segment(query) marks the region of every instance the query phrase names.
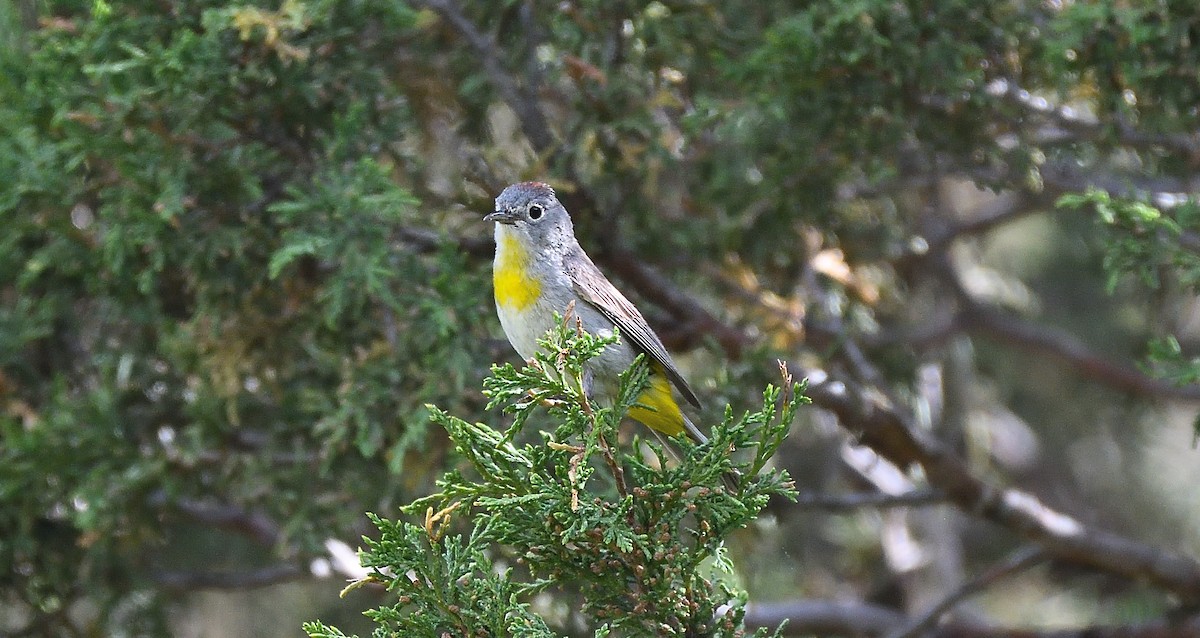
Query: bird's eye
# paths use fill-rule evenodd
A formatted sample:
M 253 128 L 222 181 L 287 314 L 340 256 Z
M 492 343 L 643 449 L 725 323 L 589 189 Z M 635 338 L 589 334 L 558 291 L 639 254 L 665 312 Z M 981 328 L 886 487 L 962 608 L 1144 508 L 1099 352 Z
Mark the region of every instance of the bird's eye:
M 542 206 L 534 204 L 530 206 L 528 212 L 529 219 L 536 221 L 541 218 L 544 212 Z

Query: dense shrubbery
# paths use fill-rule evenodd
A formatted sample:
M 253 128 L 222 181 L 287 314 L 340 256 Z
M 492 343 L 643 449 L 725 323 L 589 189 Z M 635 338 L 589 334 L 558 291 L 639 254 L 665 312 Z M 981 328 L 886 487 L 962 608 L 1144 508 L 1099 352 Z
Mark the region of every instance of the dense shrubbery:
M 812 373 L 813 409 L 778 457 L 806 492 L 851 489 L 914 489 L 920 505 L 948 500 L 968 514 L 795 516 L 786 505 L 771 509 L 784 532 L 729 547 L 751 597 L 856 596 L 914 614 L 1022 538 L 1041 544 L 1057 562 L 1078 563 L 1160 588 L 1104 587 L 1113 604 L 1069 617 L 1076 624 L 1155 619 L 1190 592 L 1191 559 L 1148 546 L 1144 565 L 1108 560 L 1100 547 L 1061 549 L 1049 531 L 985 502 L 978 478 L 1014 482 L 1081 520 L 1168 548 L 1200 548 L 1190 487 L 1196 479 L 1187 420 L 1197 400 L 1194 313 L 1200 239 L 1195 201 L 1200 10 L 1186 3 L 899 1 L 810 2 L 381 2 L 366 0 L 14 0 L 0 11 L 0 632 L 165 633 L 171 603 L 200 588 L 241 588 L 310 578 L 330 539 L 380 538 L 361 512 L 397 519 L 399 506 L 434 490 L 433 478 L 463 462 L 447 448 L 464 440 L 443 413 L 502 426 L 477 388 L 491 363 L 513 357 L 493 321 L 488 283 L 489 231 L 479 220 L 502 185 L 527 177 L 552 181 L 574 214 L 581 242 L 649 317 L 706 401 L 697 422 L 721 423 L 723 407 L 753 405 L 783 357 L 799 376 Z M 891 487 L 854 460 L 851 443 L 862 442 L 900 469 Z M 1028 590 L 1066 592 L 1058 571 L 1035 577 Z M 963 521 L 981 515 L 1009 531 L 981 534 Z M 921 560 L 897 561 L 895 552 L 916 547 Z M 500 540 L 477 531 L 462 546 Z M 397 539 L 416 532 L 388 522 Z

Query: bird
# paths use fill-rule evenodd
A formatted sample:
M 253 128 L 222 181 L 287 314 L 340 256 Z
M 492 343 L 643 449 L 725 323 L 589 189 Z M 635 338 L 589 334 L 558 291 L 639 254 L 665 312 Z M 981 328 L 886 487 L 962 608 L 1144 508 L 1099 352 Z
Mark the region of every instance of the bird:
M 708 439 L 682 411 L 672 392 L 672 385 L 687 402 L 699 409 L 700 401 L 643 315 L 601 272 L 577 242 L 569 213 L 548 184 L 534 181 L 511 184 L 496 198 L 494 211 L 486 215 L 483 220 L 495 223 L 496 252 L 492 269 L 496 311 L 507 339 L 521 357 L 528 361 L 539 348 L 537 341 L 556 325 L 556 313 L 562 317 L 570 306 L 586 332 L 605 337 L 618 330 L 621 340 L 584 365 L 584 389 L 588 394 L 615 397 L 618 390 L 618 376 L 628 368 L 639 354 L 644 354 L 650 368 L 649 383 L 628 412 L 628 416 L 671 439 L 685 433 L 698 443 L 706 443 Z

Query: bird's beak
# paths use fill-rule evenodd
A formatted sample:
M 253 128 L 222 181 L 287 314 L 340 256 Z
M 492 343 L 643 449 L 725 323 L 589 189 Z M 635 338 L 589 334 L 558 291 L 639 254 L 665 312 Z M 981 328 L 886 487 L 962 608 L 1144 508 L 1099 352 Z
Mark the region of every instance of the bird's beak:
M 499 210 L 488 214 L 484 218 L 484 222 L 495 222 L 508 225 L 514 225 L 518 218 L 516 212 L 504 210 Z

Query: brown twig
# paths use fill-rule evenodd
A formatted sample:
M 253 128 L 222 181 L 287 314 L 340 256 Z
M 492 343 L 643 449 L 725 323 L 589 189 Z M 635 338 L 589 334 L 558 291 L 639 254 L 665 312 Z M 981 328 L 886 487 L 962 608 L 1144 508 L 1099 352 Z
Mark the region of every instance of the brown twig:
M 458 237 L 446 237 L 430 229 L 406 227 L 400 229 L 397 233 L 398 240 L 422 253 L 431 253 L 442 249 L 448 245 L 454 246 L 461 252 L 475 258 L 490 258 L 493 253 L 493 242 L 490 236 Z
M 822 370 L 808 372 L 809 384 L 807 393 L 816 406 L 832 411 L 845 428 L 858 436 L 859 440 L 901 468 L 916 464 L 923 468 L 930 484 L 963 510 L 995 523 L 1041 545 L 1053 558 L 1140 580 L 1146 580 L 1189 601 L 1200 601 L 1200 565 L 1192 558 L 1160 549 L 1104 531 L 1090 528 L 1069 516 L 1045 506 L 1034 496 L 1016 489 L 997 487 L 976 476 L 954 452 L 927 432 L 910 426 L 909 417 L 884 400 L 880 393 L 870 391 L 850 381 L 832 379 Z M 799 371 L 803 366 L 793 365 Z
M 150 576 L 158 586 L 164 589 L 176 591 L 191 591 L 202 589 L 236 590 L 257 588 L 306 578 L 312 576 L 308 571 L 297 565 L 285 563 L 261 568 L 243 571 L 157 571 Z
M 1200 402 L 1200 386 L 1179 386 L 1151 377 L 1131 366 L 1115 363 L 1094 352 L 1074 336 L 1064 331 L 1045 326 L 1040 326 L 994 309 L 972 296 L 967 290 L 945 254 L 931 256 L 932 271 L 949 289 L 962 307 L 953 325 L 957 328 L 1011 344 L 1036 355 L 1056 358 L 1068 364 L 1082 376 L 1118 389 L 1139 395 Z
M 475 53 L 484 70 L 489 82 L 508 106 L 516 113 L 524 133 L 536 151 L 543 154 L 552 148 L 554 142 L 547 119 L 537 103 L 533 92 L 519 84 L 502 63 L 503 55 L 493 38 L 485 35 L 462 11 L 454 0 L 416 0 L 415 4 L 429 8 L 439 15 L 446 23 L 464 38 Z
M 906 616 L 899 611 L 871 603 L 805 599 L 775 603 L 752 603 L 747 605 L 746 624 L 751 629 L 764 628 L 772 630 L 786 621 L 782 634 L 792 636 L 818 635 L 823 636 L 878 636 L 907 621 Z M 1000 627 L 973 622 L 951 622 L 929 630 L 926 635 L 936 638 L 1194 638 L 1200 634 L 1200 615 L 1177 621 L 1157 621 L 1128 625 L 1089 626 L 1066 629 L 1044 629 Z
M 1200 401 L 1200 387 L 1176 385 L 1147 375 L 1133 366 L 1109 360 L 1066 331 L 1036 323 L 1001 311 L 971 299 L 967 309 L 958 312 L 948 319 L 927 322 L 908 332 L 894 331 L 872 337 L 866 342 L 873 348 L 902 343 L 919 351 L 939 346 L 951 337 L 965 332 L 1016 347 L 1034 356 L 1059 360 L 1083 377 L 1121 391 L 1144 397 L 1193 402 Z M 810 328 L 815 334 L 820 331 Z
M 196 523 L 241 534 L 266 547 L 276 547 L 283 539 L 282 527 L 265 512 L 226 503 L 202 501 L 188 498 L 169 499 L 165 493 L 157 492 L 150 497 L 151 504 L 177 513 Z M 248 589 L 312 577 L 310 572 L 301 564 L 280 563 L 256 569 L 221 571 L 160 570 L 151 572 L 150 577 L 160 588 L 176 591 L 186 591 L 200 589 Z
M 279 542 L 282 532 L 279 524 L 263 512 L 229 504 L 204 502 L 186 498 L 176 500 L 170 503 L 171 507 L 195 522 L 237 532 L 250 538 L 262 545 L 270 547 L 275 545 Z M 166 499 L 161 495 L 152 498 L 152 501 Z
M 1050 135 L 1058 140 L 1097 142 L 1111 134 L 1118 143 L 1135 149 L 1152 150 L 1162 149 L 1194 159 L 1200 156 L 1200 138 L 1193 134 L 1175 134 L 1149 133 L 1134 126 L 1124 119 L 1116 118 L 1112 121 L 1104 122 L 1081 111 L 1033 94 L 1012 79 L 999 79 L 989 84 L 986 89 L 988 93 L 1022 109 L 1027 116 L 1043 119 L 1059 131 L 1041 131 L 1042 136 Z
M 1018 550 L 976 577 L 963 584 L 925 612 L 886 634 L 886 638 L 915 638 L 927 629 L 935 625 L 942 616 L 963 601 L 992 585 L 998 581 L 1035 565 L 1045 560 L 1047 556 L 1042 547 L 1032 546 Z
M 746 608 L 745 621 L 749 629 L 766 628 L 770 631 L 787 621 L 784 633 L 789 635 L 850 636 L 876 635 L 903 622 L 905 617 L 901 612 L 875 604 L 859 602 L 804 599 L 778 603 L 749 603 Z
M 623 499 L 628 496 L 628 488 L 625 480 L 624 473 L 611 448 L 602 433 L 598 433 L 597 439 L 599 447 L 602 453 L 601 455 L 613 475 L 618 492 Z M 632 510 L 630 516 L 632 523 Z
M 1028 191 L 1010 191 L 999 196 L 976 210 L 970 219 L 940 228 L 913 238 L 906 250 L 893 261 L 899 268 L 910 262 L 919 261 L 927 255 L 942 252 L 951 244 L 959 239 L 982 234 L 1000 226 L 1053 206 L 1054 198 L 1042 193 L 1035 193 Z
M 1094 352 L 1070 333 L 1047 326 L 1040 326 L 1013 316 L 1007 315 L 978 303 L 972 303 L 963 311 L 960 325 L 972 332 L 984 337 L 1004 342 L 1034 354 L 1056 358 L 1068 364 L 1082 376 L 1134 394 L 1200 402 L 1200 386 L 1180 386 L 1151 377 L 1131 366 L 1115 363 Z
M 622 280 L 637 289 L 641 295 L 651 300 L 672 314 L 677 325 L 681 324 L 690 336 L 708 335 L 714 338 L 728 356 L 736 359 L 751 340 L 739 330 L 723 323 L 693 298 L 627 250 L 608 245 L 603 253 L 604 261 Z
M 889 494 L 877 492 L 869 492 L 845 494 L 807 493 L 797 495 L 794 506 L 803 509 L 812 509 L 834 511 L 850 511 L 869 508 L 879 508 L 916 507 L 940 504 L 946 502 L 946 496 L 937 490 L 923 489 L 900 494 Z

